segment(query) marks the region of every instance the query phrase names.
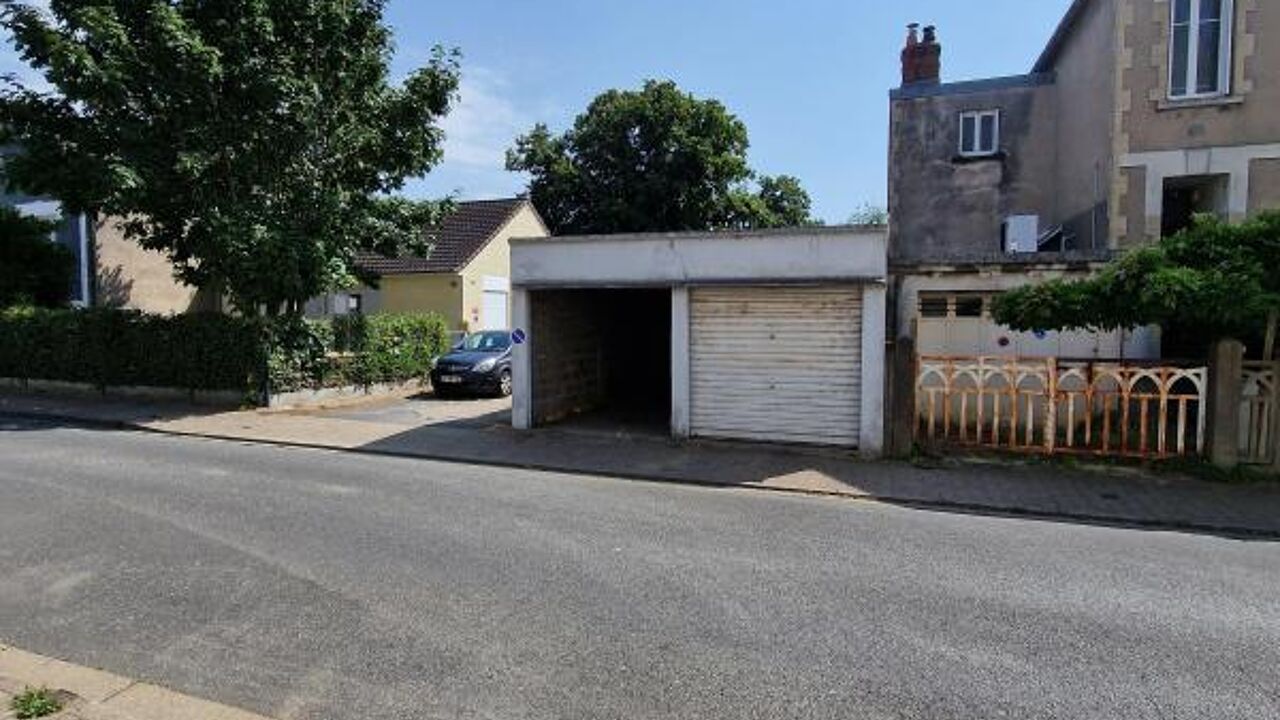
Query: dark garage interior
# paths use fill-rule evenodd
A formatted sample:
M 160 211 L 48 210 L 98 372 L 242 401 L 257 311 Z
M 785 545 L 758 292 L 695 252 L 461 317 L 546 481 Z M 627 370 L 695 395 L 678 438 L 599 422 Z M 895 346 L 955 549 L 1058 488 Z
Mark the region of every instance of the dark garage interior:
M 532 334 L 533 421 L 540 425 L 572 419 L 574 423 L 594 427 L 667 432 L 669 424 L 671 397 L 671 290 L 664 288 L 565 289 L 533 291 L 530 295 Z

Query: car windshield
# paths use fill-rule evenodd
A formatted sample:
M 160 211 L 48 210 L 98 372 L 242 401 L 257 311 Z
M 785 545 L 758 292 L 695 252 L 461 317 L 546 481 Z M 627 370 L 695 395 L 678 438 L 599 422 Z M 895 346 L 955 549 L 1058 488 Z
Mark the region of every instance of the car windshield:
M 504 351 L 510 347 L 511 342 L 509 334 L 505 332 L 491 331 L 471 334 L 464 339 L 459 348 L 466 351 L 485 352 L 495 352 Z

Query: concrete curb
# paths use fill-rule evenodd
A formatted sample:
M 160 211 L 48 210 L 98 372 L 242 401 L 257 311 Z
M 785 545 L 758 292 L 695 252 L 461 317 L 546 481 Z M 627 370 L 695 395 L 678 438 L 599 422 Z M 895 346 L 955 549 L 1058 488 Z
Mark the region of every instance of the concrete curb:
M 271 720 L 265 716 L 182 694 L 151 684 L 99 670 L 70 663 L 0 644 L 0 697 L 19 692 L 25 687 L 44 688 L 55 691 L 64 699 L 64 709 L 54 717 L 72 720 Z M 0 717 L 8 710 L 6 698 Z
M 465 458 L 436 454 L 361 447 L 353 448 L 307 442 L 272 440 L 179 430 L 162 429 L 122 420 L 90 419 L 69 415 L 2 410 L 0 416 L 131 431 L 158 435 L 244 443 L 260 446 L 327 451 L 363 455 L 523 470 L 587 477 L 607 476 L 612 478 L 668 485 L 680 485 L 721 489 L 741 489 L 799 496 L 831 498 L 912 508 L 1024 519 L 1063 520 L 1106 527 L 1191 532 L 1254 540 L 1280 540 L 1280 532 L 1246 527 L 1163 520 L 1063 511 L 1052 512 L 1028 507 L 934 500 L 850 491 L 846 492 L 777 486 L 757 483 L 721 483 L 693 478 L 676 478 L 616 470 L 598 471 L 539 463 L 524 463 L 482 458 Z

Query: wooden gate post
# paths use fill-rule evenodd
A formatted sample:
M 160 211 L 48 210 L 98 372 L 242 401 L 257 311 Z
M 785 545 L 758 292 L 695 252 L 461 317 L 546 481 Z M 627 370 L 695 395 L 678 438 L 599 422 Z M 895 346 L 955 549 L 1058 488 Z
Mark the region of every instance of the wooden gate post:
M 892 365 L 890 375 L 890 415 L 888 419 L 890 430 L 889 454 L 893 457 L 908 457 L 911 453 L 915 442 L 916 424 L 916 387 L 918 372 L 915 341 L 912 337 L 904 336 L 898 338 L 893 345 Z
M 1238 341 L 1228 339 L 1219 341 L 1212 347 L 1209 368 L 1207 411 L 1208 431 L 1208 453 L 1210 461 L 1221 468 L 1235 468 L 1240 462 L 1240 410 L 1243 376 L 1244 345 Z

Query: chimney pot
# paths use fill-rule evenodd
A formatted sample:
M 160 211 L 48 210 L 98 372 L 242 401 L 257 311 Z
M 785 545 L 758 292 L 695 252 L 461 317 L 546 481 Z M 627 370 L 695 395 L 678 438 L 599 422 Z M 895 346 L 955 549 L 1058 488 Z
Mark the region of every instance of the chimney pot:
M 901 53 L 902 75 L 902 84 L 906 86 L 917 82 L 919 74 L 919 55 L 918 50 L 920 43 L 918 32 L 919 23 L 912 23 L 908 26 L 908 32 L 904 48 Z
M 913 51 L 917 56 L 915 63 L 915 82 L 935 84 L 939 83 L 941 78 L 941 67 L 942 47 L 938 41 L 936 27 L 930 25 L 925 27 L 922 41 Z

